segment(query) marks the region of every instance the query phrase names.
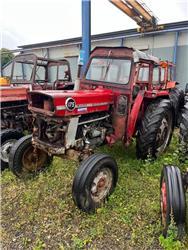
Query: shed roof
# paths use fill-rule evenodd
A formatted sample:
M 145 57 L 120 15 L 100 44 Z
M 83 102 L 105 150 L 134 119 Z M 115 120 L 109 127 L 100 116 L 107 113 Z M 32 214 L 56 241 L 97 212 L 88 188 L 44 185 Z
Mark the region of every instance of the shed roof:
M 109 39 L 113 39 L 127 37 L 135 36 L 152 35 L 160 33 L 165 31 L 167 32 L 179 30 L 179 31 L 184 30 L 188 30 L 188 21 L 180 21 L 182 22 L 177 22 L 165 24 L 161 24 L 165 27 L 164 28 L 163 30 L 155 31 L 145 33 L 141 33 L 136 30 L 138 29 L 133 29 L 117 31 L 108 33 L 104 33 L 90 36 L 92 41 L 97 41 Z M 76 38 L 71 38 L 67 39 L 52 41 L 40 43 L 31 44 L 18 46 L 18 48 L 23 49 L 27 49 L 44 48 L 60 46 L 74 44 L 81 44 L 82 38 L 80 37 L 74 37 Z

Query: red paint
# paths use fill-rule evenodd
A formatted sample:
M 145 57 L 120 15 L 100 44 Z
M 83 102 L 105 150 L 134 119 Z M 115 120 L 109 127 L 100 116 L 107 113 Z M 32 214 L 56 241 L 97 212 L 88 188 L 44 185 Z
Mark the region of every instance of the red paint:
M 176 84 L 176 82 L 174 81 L 168 81 L 166 85 L 167 90 L 168 89 L 175 88 Z
M 161 197 L 162 195 L 161 199 L 161 203 L 162 215 L 164 222 L 166 218 L 167 208 L 167 190 L 165 181 L 163 179 L 161 190 Z
M 112 135 L 106 136 L 107 143 L 111 146 L 116 143 L 117 139 L 115 135 L 114 134 L 110 134 Z
M 125 116 L 120 116 L 116 114 L 114 114 L 113 117 L 113 127 L 115 131 L 114 132 L 116 139 L 117 140 L 122 140 L 124 136 L 125 132 L 126 118 Z
M 143 102 L 144 96 L 144 91 L 141 91 L 137 96 L 135 100 L 132 108 L 130 112 L 130 114 L 128 120 L 127 137 L 127 138 L 128 143 L 131 139 L 135 131 L 136 121 L 137 123 L 139 113 Z
M 99 89 L 93 90 L 82 90 L 74 91 L 70 90 L 64 91 L 35 91 L 31 92 L 30 96 L 34 95 L 35 94 L 42 94 L 43 96 L 50 97 L 53 99 L 53 103 L 55 107 L 55 112 L 54 110 L 53 115 L 58 116 L 70 116 L 79 115 L 87 113 L 103 111 L 108 110 L 111 103 L 112 105 L 113 101 L 113 94 L 112 90 L 110 90 L 98 88 Z M 70 111 L 66 109 L 66 99 L 70 97 L 75 101 L 76 107 L 73 111 Z M 42 112 L 44 110 L 42 109 L 38 109 L 38 112 Z M 30 110 L 32 110 L 32 106 L 30 104 Z M 65 108 L 64 110 L 61 110 L 61 108 Z
M 23 86 L 17 87 L 11 86 L 13 87 L 2 87 L 0 88 L 1 102 L 7 102 L 20 101 L 27 100 L 27 93 L 29 89 L 27 86 Z

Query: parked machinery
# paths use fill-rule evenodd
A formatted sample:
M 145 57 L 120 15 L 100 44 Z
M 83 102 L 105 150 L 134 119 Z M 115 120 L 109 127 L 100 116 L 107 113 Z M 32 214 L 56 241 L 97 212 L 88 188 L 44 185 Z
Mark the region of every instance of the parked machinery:
M 61 60 L 54 60 L 38 57 L 33 54 L 20 54 L 14 58 L 12 64 L 12 68 L 11 75 L 10 79 L 2 78 L 1 81 L 0 92 L 1 90 L 1 130 L 2 130 L 0 135 L 1 139 L 1 150 L 0 154 L 1 162 L 1 169 L 8 167 L 8 158 L 9 152 L 11 147 L 15 141 L 19 139 L 23 136 L 23 132 L 26 130 L 31 133 L 32 129 L 32 117 L 31 113 L 28 109 L 28 99 L 27 95 L 28 91 L 33 90 L 46 90 L 55 89 L 53 90 L 73 89 L 74 84 L 71 81 L 71 75 L 69 62 L 65 59 Z
M 59 91 L 32 91 L 29 95 L 29 108 L 33 116 L 33 135 L 24 137 L 13 146 L 10 155 L 10 167 L 13 173 L 20 177 L 40 171 L 48 165 L 53 155 L 82 160 L 81 165 L 78 169 L 73 182 L 73 199 L 79 208 L 87 212 L 94 211 L 112 192 L 116 185 L 118 177 L 118 170 L 116 161 L 106 154 L 93 154 L 95 148 L 105 143 L 111 145 L 118 141 L 122 141 L 125 146 L 129 145 L 133 137 L 136 137 L 136 153 L 138 158 L 145 159 L 149 156 L 155 158 L 164 152 L 170 142 L 173 130 L 178 123 L 177 117 L 184 98 L 182 92 L 176 88 L 176 82 L 172 81 L 172 64 L 168 62 L 162 62 L 157 58 L 131 48 L 98 47 L 93 50 L 85 73 L 80 82 L 79 90 L 58 92 Z
M 186 223 L 186 191 L 188 187 L 188 145 L 188 98 L 187 100 L 188 92 L 188 83 L 186 89 L 185 104 L 182 110 L 182 117 L 180 125 L 180 146 L 179 150 L 180 164 L 182 165 L 182 169 L 185 166 L 187 170 L 181 173 L 179 168 L 173 165 L 165 166 L 162 171 L 161 176 L 160 188 L 161 200 L 161 216 L 164 236 L 168 236 L 168 228 L 173 220 L 178 229 L 178 237 L 181 237 L 184 231 Z

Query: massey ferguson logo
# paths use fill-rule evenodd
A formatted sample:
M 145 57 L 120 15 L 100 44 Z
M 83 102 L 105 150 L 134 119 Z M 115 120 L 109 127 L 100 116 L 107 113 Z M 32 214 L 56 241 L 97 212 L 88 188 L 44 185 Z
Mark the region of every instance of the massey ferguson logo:
M 75 109 L 76 105 L 75 100 L 71 98 L 67 98 L 65 104 L 66 108 L 70 111 L 73 111 Z

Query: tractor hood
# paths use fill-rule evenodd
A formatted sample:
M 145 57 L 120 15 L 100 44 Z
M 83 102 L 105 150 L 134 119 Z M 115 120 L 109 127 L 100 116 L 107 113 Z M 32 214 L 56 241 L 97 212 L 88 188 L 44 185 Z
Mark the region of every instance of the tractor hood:
M 62 91 L 33 91 L 29 93 L 29 108 L 32 112 L 45 114 L 51 116 L 71 116 L 78 115 L 95 112 L 104 111 L 108 111 L 109 107 L 113 102 L 114 96 L 112 91 L 105 89 L 98 88 L 94 90 L 80 90 L 76 91 L 72 90 Z
M 18 87 L 14 86 L 2 86 L 0 87 L 1 103 L 4 102 L 22 101 L 26 101 L 27 99 L 27 93 L 29 90 L 28 86 L 22 86 Z

